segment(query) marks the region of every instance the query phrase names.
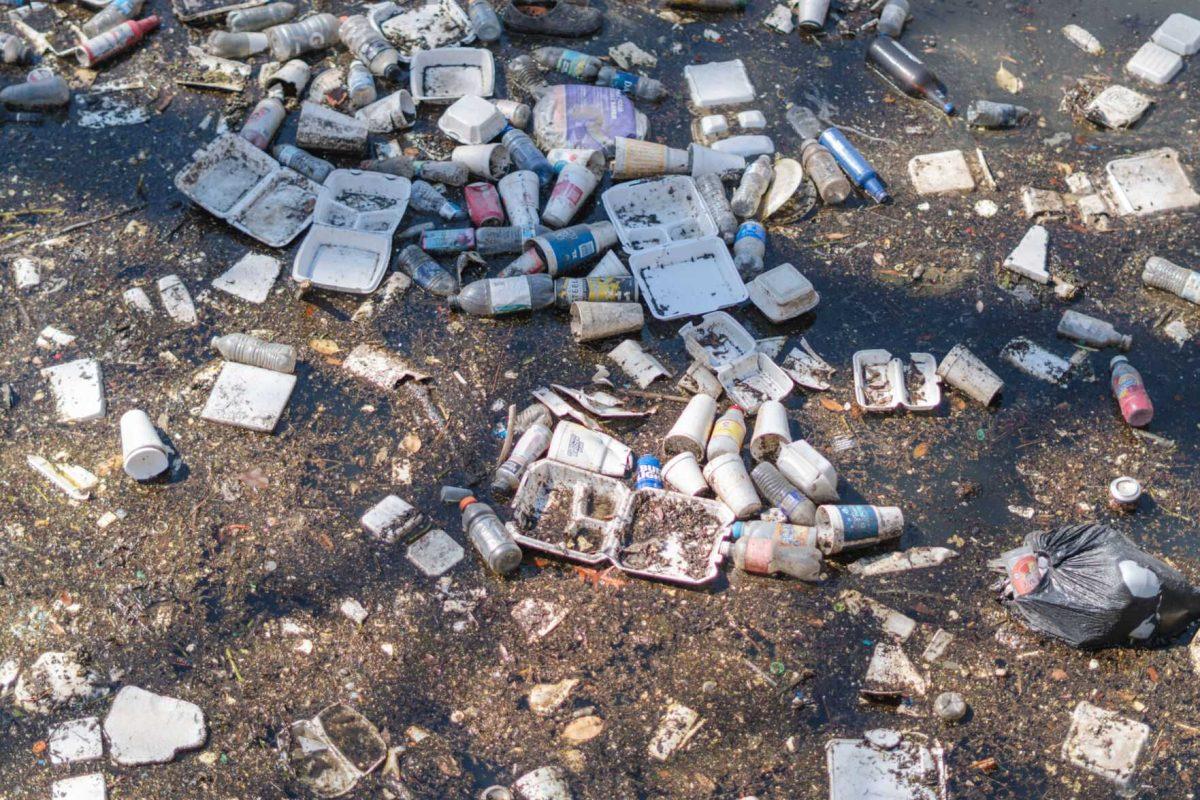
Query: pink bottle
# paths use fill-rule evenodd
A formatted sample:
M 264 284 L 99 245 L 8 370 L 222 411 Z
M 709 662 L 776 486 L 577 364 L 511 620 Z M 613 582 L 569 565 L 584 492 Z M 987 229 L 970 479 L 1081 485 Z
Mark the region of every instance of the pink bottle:
M 1154 411 L 1152 402 L 1145 388 L 1141 375 L 1128 361 L 1125 356 L 1116 356 L 1110 361 L 1112 391 L 1119 404 L 1122 415 L 1128 424 L 1134 427 L 1143 427 L 1152 421 Z

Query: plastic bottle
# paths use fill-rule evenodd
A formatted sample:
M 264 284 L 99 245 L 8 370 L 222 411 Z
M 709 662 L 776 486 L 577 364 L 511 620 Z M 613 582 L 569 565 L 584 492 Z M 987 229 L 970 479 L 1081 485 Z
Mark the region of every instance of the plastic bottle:
M 852 186 L 839 166 L 837 161 L 831 152 L 813 138 L 803 141 L 801 149 L 801 162 L 804 172 L 812 181 L 823 202 L 829 205 L 838 205 L 844 202 L 852 191 Z
M 730 536 L 735 541 L 743 538 L 754 539 L 765 539 L 777 541 L 787 545 L 819 549 L 816 528 L 810 525 L 785 523 L 771 520 L 736 521 L 731 527 Z
M 310 81 L 306 95 L 308 100 L 334 107 L 340 106 L 347 99 L 348 94 L 343 82 L 344 78 L 342 69 L 335 67 L 331 67 L 321 71 Z
M 975 100 L 968 105 L 965 117 L 967 122 L 970 126 L 992 129 L 1014 128 L 1029 118 L 1032 112 L 1028 108 L 1010 103 L 1001 103 L 983 100 Z
M 335 168 L 333 164 L 293 145 L 275 145 L 271 153 L 283 165 L 322 184 L 328 176 Z
M 456 204 L 448 200 L 430 184 L 423 180 L 414 180 L 411 185 L 410 206 L 418 211 L 437 214 L 443 219 L 447 221 L 467 218 L 467 212 Z
M 468 15 L 476 34 L 480 41 L 490 43 L 497 41 L 501 34 L 501 23 L 493 5 L 487 0 L 471 0 L 468 6 Z
M 638 302 L 638 289 L 634 277 L 574 277 L 558 278 L 555 282 L 556 305 L 560 308 L 568 308 L 575 302 L 616 302 L 625 303 Z
M 437 255 L 462 253 L 473 249 L 475 245 L 474 228 L 460 228 L 422 231 L 420 237 L 420 247 L 427 253 Z
M 745 171 L 737 188 L 734 193 L 730 203 L 731 208 L 736 215 L 744 219 L 754 215 L 773 177 L 773 171 L 771 158 L 765 154 L 757 158 Z
M 714 218 L 721 236 L 728 242 L 732 242 L 738 228 L 738 221 L 732 210 L 720 175 L 713 173 L 708 173 L 695 178 L 695 184 L 706 206 Z
M 866 56 L 869 63 L 907 95 L 925 99 L 937 106 L 947 114 L 953 114 L 955 110 L 947 95 L 946 87 L 934 72 L 896 40 L 888 36 L 877 36 L 869 46 Z
M 817 506 L 798 489 L 771 463 L 765 461 L 759 463 L 751 472 L 752 480 L 762 496 L 770 503 L 781 510 L 790 523 L 801 525 L 813 525 Z
M 526 133 L 509 125 L 501 137 L 501 142 L 506 146 L 516 170 L 531 170 L 537 174 L 540 186 L 544 189 L 554 182 L 556 174 L 552 166 L 544 154 Z
M 513 127 L 520 129 L 526 129 L 532 117 L 532 111 L 527 104 L 508 99 L 497 99 L 492 102 Z
M 509 87 L 514 87 L 530 95 L 535 99 L 541 96 L 549 87 L 532 58 L 525 53 L 509 61 L 507 66 Z
M 399 53 L 371 24 L 367 17 L 361 14 L 346 17 L 342 22 L 338 34 L 342 42 L 362 63 L 366 64 L 372 73 L 384 77 L 393 82 L 398 82 L 403 76 Z
M 498 226 L 500 227 L 479 228 L 475 230 L 476 244 L 476 251 L 483 255 L 514 254 L 522 252 L 524 243 L 526 239 L 525 232 L 517 226 Z M 539 226 L 533 230 L 533 235 L 539 235 L 547 230 Z
M 16 36 L 0 31 L 0 63 L 12 65 L 18 65 L 30 62 L 33 56 L 33 52 L 23 40 Z
M 449 306 L 453 310 L 483 317 L 492 317 L 549 307 L 555 303 L 554 279 L 544 273 L 501 278 L 481 279 L 466 285 L 455 295 L 450 297 Z
M 546 452 L 552 437 L 552 430 L 544 424 L 535 423 L 522 434 L 516 443 L 507 460 L 496 469 L 491 486 L 492 494 L 507 496 L 512 494 L 517 488 L 519 481 L 529 464 Z
M 853 183 L 867 193 L 879 204 L 887 202 L 892 198 L 886 189 L 886 185 L 862 155 L 849 141 L 841 131 L 835 128 L 829 128 L 820 134 L 819 141 L 834 157 Z
M 1192 303 L 1200 304 L 1200 271 L 1190 270 L 1158 256 L 1152 256 L 1146 262 L 1142 275 L 1142 280 L 1146 285 L 1166 291 Z
M 144 0 L 112 0 L 80 27 L 83 33 L 88 38 L 97 36 L 125 22 L 135 18 L 140 14 L 144 5 Z
M 464 531 L 488 567 L 498 574 L 505 575 L 517 569 L 523 557 L 521 550 L 494 511 L 487 505 L 480 502 L 473 497 L 466 497 L 459 504 L 462 515 L 462 523 Z
M 357 59 L 350 63 L 348 70 L 347 84 L 352 104 L 355 108 L 361 108 L 374 102 L 377 98 L 377 92 L 373 76 L 369 68 Z
M 0 90 L 0 104 L 26 109 L 41 109 L 59 107 L 69 103 L 71 95 L 70 90 L 66 82 L 61 76 L 52 74 L 47 77 L 8 86 Z
M 292 345 L 268 342 L 244 333 L 234 333 L 212 338 L 211 344 L 226 360 L 283 373 L 294 373 L 296 360 L 296 350 Z
M 878 33 L 896 38 L 900 37 L 909 14 L 909 3 L 905 0 L 889 0 L 880 13 L 877 29 Z
M 205 49 L 209 54 L 223 58 L 232 59 L 242 59 L 266 50 L 268 45 L 266 34 L 255 32 L 237 32 L 213 31 L 208 38 L 205 45 Z
M 296 6 L 289 2 L 274 2 L 267 5 L 235 11 L 230 13 L 227 18 L 227 28 L 233 32 L 261 31 L 286 22 L 294 17 L 296 13 Z
M 651 101 L 658 101 L 665 97 L 667 93 L 662 83 L 658 80 L 619 70 L 610 66 L 602 66 L 596 77 L 596 84 L 617 89 L 635 98 Z
M 242 137 L 260 149 L 265 150 L 281 125 L 286 115 L 286 111 L 281 100 L 273 96 L 268 96 L 259 101 L 246 119 L 239 133 Z
M 583 79 L 590 79 L 595 78 L 602 68 L 603 64 L 599 58 L 586 53 L 567 48 L 551 46 L 535 48 L 531 54 L 535 62 L 543 68 L 557 71 L 568 76 Z
M 1058 335 L 1091 347 L 1102 348 L 1113 346 L 1119 347 L 1121 350 L 1128 351 L 1132 345 L 1132 336 L 1119 333 L 1111 323 L 1073 310 L 1066 310 L 1057 328 Z
M 435 295 L 446 297 L 453 295 L 458 289 L 456 279 L 417 245 L 408 245 L 397 255 L 397 261 L 401 269 L 420 286 Z
M 740 225 L 737 231 L 733 247 L 733 255 L 735 264 L 741 276 L 747 280 L 756 276 L 763 270 L 766 239 L 766 228 L 757 221 L 749 220 Z
M 513 423 L 513 435 L 519 435 L 536 424 L 542 424 L 548 427 L 554 423 L 548 408 L 539 402 L 533 402 L 517 414 Z
M 272 26 L 265 31 L 268 36 L 271 55 L 274 60 L 283 62 L 306 53 L 331 47 L 339 42 L 339 30 L 341 23 L 337 17 L 328 13 L 319 13 L 296 22 Z
M 754 574 L 769 575 L 784 574 L 800 580 L 817 581 L 820 577 L 822 561 L 820 552 L 813 548 L 786 544 L 772 539 L 743 537 L 732 543 L 722 543 L 721 552 L 731 556 L 736 568 Z
M 736 454 L 740 453 L 746 430 L 744 411 L 738 405 L 733 404 L 714 423 L 706 449 L 706 459 L 711 461 L 721 455 L 729 453 Z
M 1114 396 L 1117 400 L 1123 417 L 1128 424 L 1134 427 L 1143 427 L 1149 424 L 1153 417 L 1154 411 L 1152 402 L 1139 371 L 1129 363 L 1125 356 L 1116 356 L 1110 361 L 1111 379 L 1111 388 Z
M 409 178 L 420 178 L 426 181 L 441 183 L 450 186 L 463 186 L 469 179 L 469 170 L 466 165 L 456 162 L 442 162 L 413 159 L 406 156 L 397 156 L 385 159 L 372 159 L 361 162 L 361 168 L 372 171 L 383 172 Z
M 80 44 L 76 52 L 77 61 L 84 67 L 90 67 L 123 52 L 142 40 L 145 35 L 159 26 L 160 18 L 154 14 L 140 20 L 129 20 L 95 37 L 90 38 Z
M 640 456 L 636 463 L 635 480 L 635 490 L 650 489 L 664 489 L 660 459 L 651 454 Z

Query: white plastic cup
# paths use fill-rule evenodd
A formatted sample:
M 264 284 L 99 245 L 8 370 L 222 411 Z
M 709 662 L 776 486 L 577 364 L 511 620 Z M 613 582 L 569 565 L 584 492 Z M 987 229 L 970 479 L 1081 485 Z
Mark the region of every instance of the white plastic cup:
M 551 228 L 560 228 L 568 224 L 599 183 L 597 176 L 583 164 L 568 162 L 562 168 L 541 216 L 542 223 Z
M 511 167 L 511 158 L 507 147 L 502 144 L 494 143 L 478 145 L 464 145 L 454 148 L 451 155 L 451 162 L 464 164 L 472 174 L 485 179 L 494 181 L 500 179 L 508 173 Z
M 647 177 L 653 177 L 666 174 L 687 172 L 688 166 L 688 155 L 686 151 L 656 143 L 618 136 L 615 140 L 615 153 L 612 166 L 613 180 L 620 180 Z
M 663 444 L 664 454 L 670 457 L 682 452 L 690 452 L 697 460 L 702 457 L 714 422 L 717 409 L 716 400 L 707 394 L 697 394 L 692 397 L 668 433 Z
M 760 407 L 757 414 L 750 444 L 751 455 L 757 461 L 771 461 L 776 457 L 781 447 L 791 442 L 790 431 L 786 409 L 781 402 L 774 400 L 766 400 Z
M 150 418 L 144 411 L 135 409 L 127 412 L 122 416 L 119 423 L 122 447 L 124 471 L 131 477 L 140 481 L 148 480 L 164 472 L 169 467 L 169 451 L 159 436 Z
M 563 420 L 556 427 L 547 452 L 547 458 L 582 469 L 613 477 L 623 477 L 633 465 L 632 450 L 607 434 L 589 429 L 581 425 Z
M 775 463 L 780 472 L 809 498 L 818 503 L 834 503 L 838 500 L 837 485 L 837 474 L 831 463 L 804 440 L 796 440 L 781 447 Z
M 739 454 L 727 453 L 717 457 L 706 465 L 702 474 L 717 496 L 734 514 L 737 519 L 746 519 L 762 510 L 762 502 L 744 465 Z
M 710 488 L 705 480 L 695 454 L 690 451 L 683 451 L 669 459 L 661 468 L 663 480 L 678 492 L 693 497 L 711 494 Z
M 962 344 L 956 344 L 946 355 L 938 366 L 936 373 L 944 381 L 968 396 L 986 406 L 990 405 L 1003 388 L 1003 380 Z
M 818 31 L 824 26 L 831 0 L 803 0 L 799 4 L 797 10 L 798 24 L 801 29 L 807 31 Z
M 690 165 L 690 173 L 693 178 L 708 174 L 714 174 L 723 175 L 729 173 L 741 171 L 746 168 L 746 160 L 743 156 L 734 153 L 720 152 L 704 146 L 693 143 L 688 146 L 688 153 Z
M 815 518 L 819 547 L 829 555 L 846 550 L 870 546 L 883 541 L 900 538 L 904 527 L 904 518 L 901 508 L 864 505 L 822 505 L 817 510 Z
M 598 178 L 602 177 L 607 165 L 607 158 L 602 150 L 582 148 L 555 148 L 546 153 L 547 160 L 556 171 L 560 171 L 566 163 L 581 163 L 595 174 Z
M 570 311 L 572 333 L 576 341 L 581 343 L 639 331 L 644 327 L 645 322 L 643 309 L 641 303 L 619 303 L 578 301 L 571 304 Z
M 530 170 L 519 170 L 510 173 L 499 180 L 497 187 L 510 223 L 528 235 L 533 235 L 540 223 L 538 211 L 540 186 L 537 174 Z

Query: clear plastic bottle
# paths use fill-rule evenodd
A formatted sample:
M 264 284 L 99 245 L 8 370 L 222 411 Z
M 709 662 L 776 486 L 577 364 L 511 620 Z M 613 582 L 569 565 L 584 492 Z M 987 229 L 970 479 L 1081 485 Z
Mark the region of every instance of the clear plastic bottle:
M 808 139 L 803 142 L 801 152 L 801 161 L 804 172 L 813 182 L 823 202 L 830 205 L 840 205 L 852 193 L 852 186 L 841 169 L 832 153 L 814 139 Z
M 738 227 L 733 247 L 733 254 L 735 265 L 743 279 L 748 280 L 758 275 L 764 269 L 764 259 L 767 233 L 764 226 L 759 222 L 749 219 Z
M 714 423 L 706 449 L 706 459 L 711 461 L 721 455 L 729 453 L 736 454 L 740 453 L 746 432 L 745 415 L 740 406 L 733 404 Z
M 479 228 L 475 230 L 476 240 L 476 251 L 483 255 L 514 254 L 521 253 L 526 239 L 525 232 L 517 226 L 498 226 L 500 227 Z M 539 226 L 533 230 L 533 235 L 539 235 L 546 230 Z
M 925 99 L 937 106 L 946 114 L 953 114 L 955 109 L 948 97 L 946 87 L 933 71 L 897 41 L 889 36 L 883 35 L 875 38 L 867 49 L 866 58 L 869 63 L 907 95 Z
M 773 177 L 773 170 L 770 156 L 762 155 L 757 158 L 744 172 L 740 182 L 731 199 L 731 208 L 736 215 L 744 219 L 754 215 Z
M 319 13 L 296 22 L 273 26 L 265 30 L 268 36 L 271 55 L 274 60 L 283 62 L 307 53 L 332 47 L 340 41 L 339 36 L 340 20 L 331 13 Z
M 546 424 L 536 423 L 524 432 L 516 443 L 508 458 L 496 469 L 491 486 L 492 494 L 499 496 L 509 496 L 515 491 L 521 478 L 528 466 L 548 449 L 553 433 Z
M 633 97 L 654 102 L 658 101 L 665 97 L 667 93 L 662 83 L 655 79 L 619 70 L 610 66 L 602 66 L 596 77 L 596 84 L 617 89 Z
M 503 134 L 501 140 L 508 150 L 512 161 L 517 170 L 529 170 L 537 173 L 540 186 L 544 189 L 550 186 L 556 178 L 556 173 L 545 155 L 525 132 L 513 127 L 509 126 Z
M 787 545 L 819 549 L 816 528 L 811 525 L 787 523 L 770 520 L 748 520 L 735 522 L 731 527 L 730 534 L 732 540 L 736 541 L 743 538 L 775 540 Z
M 509 61 L 507 66 L 508 78 L 508 85 L 525 93 L 536 99 L 542 95 L 549 87 L 531 56 L 523 54 Z
M 907 0 L 889 0 L 881 11 L 877 28 L 878 33 L 892 37 L 897 38 L 901 35 L 909 14 L 909 4 Z
M 695 184 L 707 208 L 714 218 L 721 236 L 730 244 L 733 240 L 738 228 L 738 221 L 731 208 L 723 182 L 719 174 L 715 173 L 708 173 L 695 178 Z
M 762 496 L 772 505 L 780 509 L 789 522 L 800 525 L 813 525 L 817 506 L 789 481 L 773 464 L 764 461 L 755 466 L 751 473 L 752 480 Z
M 541 424 L 549 427 L 554 423 L 548 408 L 540 402 L 534 402 L 522 410 L 516 415 L 513 425 L 513 435 L 520 435 L 536 424 Z
M 596 77 L 601 70 L 603 63 L 598 57 L 568 48 L 549 46 L 536 48 L 531 55 L 535 62 L 543 68 L 557 71 L 568 76 L 583 79 L 591 79 Z
M 84 35 L 89 38 L 97 36 L 125 22 L 135 18 L 141 13 L 145 0 L 111 0 L 108 4 L 81 26 Z
M 460 187 L 465 185 L 469 179 L 469 169 L 466 164 L 450 161 L 439 161 L 415 160 L 414 167 L 416 176 L 427 181 L 439 183 L 449 186 Z
M 32 51 L 24 41 L 18 37 L 4 32 L 0 32 L 0 63 L 12 65 L 18 65 L 30 62 L 33 55 Z
M 356 108 L 362 108 L 376 101 L 377 97 L 377 91 L 373 75 L 368 67 L 360 61 L 355 60 L 350 63 L 348 70 L 347 85 L 352 105 Z
M 480 41 L 490 43 L 497 41 L 500 37 L 502 28 L 497 12 L 489 0 L 471 0 L 468 6 L 468 14 L 476 34 Z
M 523 129 L 527 128 L 532 116 L 532 111 L 528 105 L 511 99 L 497 99 L 492 102 L 513 127 Z
M 1118 402 L 1123 417 L 1130 426 L 1143 427 L 1151 422 L 1154 412 L 1153 404 L 1138 370 L 1130 364 L 1125 356 L 1116 356 L 1110 361 L 1111 379 L 1111 389 Z
M 1142 280 L 1146 285 L 1166 291 L 1192 303 L 1200 304 L 1200 271 L 1190 270 L 1158 256 L 1152 256 L 1146 262 L 1142 275 Z
M 418 211 L 439 215 L 443 219 L 447 221 L 467 218 L 467 212 L 456 204 L 448 200 L 430 184 L 423 180 L 415 180 L 411 183 L 410 206 Z
M 1028 108 L 1010 103 L 1001 103 L 983 100 L 974 100 L 968 105 L 965 116 L 968 125 L 990 129 L 999 129 L 1016 127 L 1030 117 L 1032 112 Z
M 283 165 L 319 183 L 323 183 L 328 176 L 335 168 L 333 164 L 310 153 L 294 145 L 284 144 L 275 146 L 272 150 L 274 157 Z
M 274 2 L 262 6 L 235 11 L 230 13 L 227 18 L 227 27 L 230 31 L 237 32 L 260 31 L 286 22 L 294 17 L 297 12 L 295 5 L 289 2 Z
M 462 513 L 462 524 L 465 533 L 483 560 L 492 571 L 502 575 L 509 574 L 518 568 L 523 557 L 521 550 L 492 508 L 473 497 L 463 498 L 459 506 Z
M 1132 336 L 1119 333 L 1111 323 L 1073 310 L 1066 310 L 1057 328 L 1058 335 L 1092 347 L 1103 348 L 1111 346 L 1118 347 L 1127 352 L 1132 346 Z
M 399 81 L 403 76 L 399 53 L 371 24 L 366 16 L 359 14 L 346 17 L 342 22 L 339 31 L 341 42 L 362 62 L 367 65 L 372 73 L 384 77 L 393 82 Z
M 294 373 L 296 360 L 296 350 L 292 345 L 268 342 L 244 333 L 234 333 L 212 338 L 211 344 L 226 360 L 283 373 Z
M 753 574 L 770 575 L 783 574 L 800 580 L 815 581 L 820 579 L 822 560 L 820 552 L 814 548 L 797 546 L 770 539 L 743 537 L 735 542 L 722 544 L 722 552 L 731 556 L 736 568 Z
M 397 255 L 397 262 L 400 267 L 414 282 L 434 295 L 448 297 L 454 294 L 458 288 L 456 279 L 417 245 L 408 245 Z
M 243 59 L 267 49 L 268 43 L 266 34 L 255 32 L 239 32 L 213 31 L 206 41 L 205 51 L 212 55 L 229 59 Z
M 70 88 L 61 76 L 51 73 L 48 77 L 11 85 L 0 90 L 0 104 L 23 109 L 43 109 L 63 106 L 70 102 Z
M 265 151 L 284 120 L 286 113 L 283 103 L 276 97 L 271 96 L 261 99 L 247 117 L 238 133 L 245 139 L 260 149 Z
M 556 279 L 555 284 L 556 305 L 560 308 L 568 308 L 575 302 L 608 302 L 631 303 L 638 302 L 638 291 L 636 280 L 631 276 L 592 277 L 569 277 Z
M 478 280 L 466 285 L 456 294 L 449 298 L 449 305 L 452 310 L 483 317 L 493 317 L 550 307 L 555 302 L 554 279 L 544 273 L 501 278 L 493 278 Z

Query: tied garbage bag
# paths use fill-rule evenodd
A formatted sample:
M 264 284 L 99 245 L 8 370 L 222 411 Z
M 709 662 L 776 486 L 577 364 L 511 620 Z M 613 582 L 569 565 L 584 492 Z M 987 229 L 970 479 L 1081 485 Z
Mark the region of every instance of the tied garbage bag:
M 1001 556 L 1009 577 L 1003 590 L 1025 623 L 1035 631 L 1061 639 L 1076 648 L 1089 649 L 1133 643 L 1175 634 L 1200 613 L 1200 594 L 1178 571 L 1142 551 L 1116 530 L 1102 524 L 1085 524 L 1029 533 L 1024 546 Z
M 538 144 L 544 152 L 556 148 L 602 149 L 612 156 L 617 137 L 643 139 L 648 131 L 648 120 L 621 91 L 606 87 L 571 84 L 552 87 L 542 95 L 533 109 L 534 132 Z

